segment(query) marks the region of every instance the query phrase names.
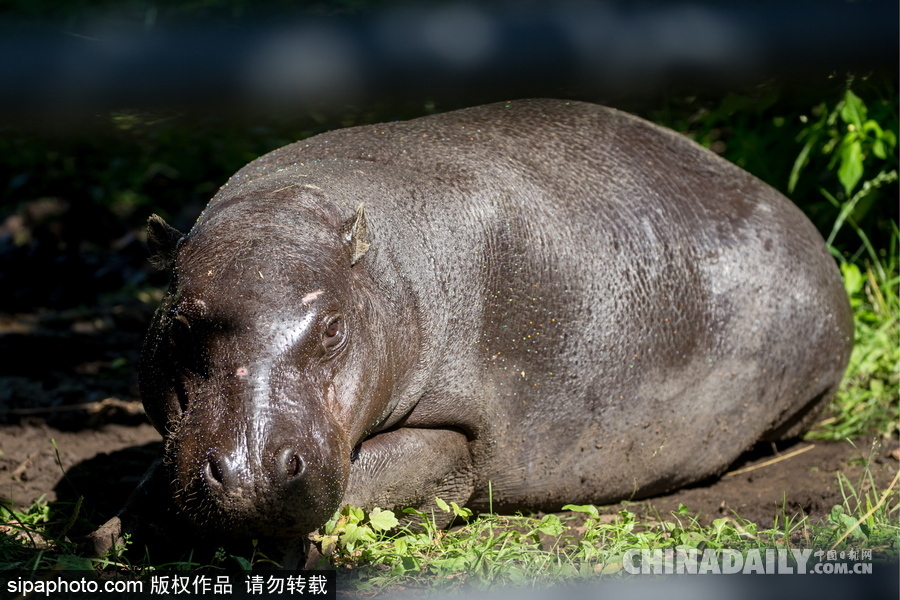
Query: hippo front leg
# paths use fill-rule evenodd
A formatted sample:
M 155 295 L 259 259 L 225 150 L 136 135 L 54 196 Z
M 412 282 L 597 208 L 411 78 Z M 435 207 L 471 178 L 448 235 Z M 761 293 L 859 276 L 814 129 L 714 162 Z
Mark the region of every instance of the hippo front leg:
M 377 434 L 362 443 L 352 465 L 348 488 L 343 500 L 344 504 L 370 509 L 376 507 L 395 511 L 407 507 L 412 507 L 434 516 L 437 527 L 445 527 L 455 516 L 436 509 L 435 497 L 464 506 L 469 500 L 474 490 L 474 473 L 466 436 L 458 431 L 443 429 L 400 428 Z

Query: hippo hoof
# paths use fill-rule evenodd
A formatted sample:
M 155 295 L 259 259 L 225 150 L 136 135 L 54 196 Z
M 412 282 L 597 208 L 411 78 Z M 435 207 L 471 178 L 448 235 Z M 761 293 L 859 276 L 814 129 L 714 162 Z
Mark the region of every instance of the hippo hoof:
M 122 530 L 122 523 L 119 517 L 116 516 L 110 519 L 96 530 L 84 538 L 82 544 L 85 554 L 93 558 L 102 558 L 112 553 L 118 553 L 124 550 L 125 542 Z

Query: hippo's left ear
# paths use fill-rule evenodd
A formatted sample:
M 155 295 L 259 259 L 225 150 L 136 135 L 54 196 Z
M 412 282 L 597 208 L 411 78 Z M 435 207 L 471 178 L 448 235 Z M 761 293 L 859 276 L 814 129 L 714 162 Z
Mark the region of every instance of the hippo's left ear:
M 159 269 L 169 269 L 174 261 L 179 240 L 184 237 L 183 233 L 168 224 L 156 214 L 152 214 L 148 219 L 147 242 L 150 252 L 150 264 Z
M 340 232 L 342 238 L 348 246 L 350 253 L 350 262 L 351 266 L 357 263 L 363 256 L 370 246 L 364 203 L 360 203 L 354 215 L 342 225 Z

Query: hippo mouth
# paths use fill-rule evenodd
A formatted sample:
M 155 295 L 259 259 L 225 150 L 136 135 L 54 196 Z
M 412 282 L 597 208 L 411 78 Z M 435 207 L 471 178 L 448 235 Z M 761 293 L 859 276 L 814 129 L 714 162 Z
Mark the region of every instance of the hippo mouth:
M 290 538 L 309 534 L 326 522 L 340 507 L 350 468 L 349 449 L 344 455 L 344 461 L 336 456 L 338 448 L 323 444 L 298 445 L 271 440 L 265 446 L 272 449 L 255 457 L 236 451 L 227 452 L 217 449 L 210 443 L 199 443 L 196 437 L 179 438 L 176 434 L 167 441 L 166 453 L 173 497 L 178 508 L 203 534 L 217 538 Z
M 306 535 L 315 530 L 330 518 L 339 507 L 342 494 L 341 486 L 322 486 L 321 482 L 334 481 L 335 478 L 314 478 L 319 484 L 312 490 L 308 478 L 275 489 L 271 486 L 250 481 L 224 486 L 214 480 L 211 484 L 209 475 L 196 476 L 198 467 L 186 473 L 176 467 L 172 478 L 174 499 L 180 511 L 205 535 L 216 538 L 291 538 Z M 207 465 L 203 470 L 212 471 Z

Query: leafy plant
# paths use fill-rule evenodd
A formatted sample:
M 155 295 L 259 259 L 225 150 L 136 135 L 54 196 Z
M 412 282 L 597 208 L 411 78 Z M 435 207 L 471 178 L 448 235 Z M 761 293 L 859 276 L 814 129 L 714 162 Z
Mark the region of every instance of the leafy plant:
M 837 166 L 836 174 L 842 186 L 846 199 L 850 197 L 864 175 L 866 159 L 873 157 L 886 162 L 893 153 L 897 143 L 897 134 L 889 129 L 884 129 L 878 121 L 868 118 L 867 107 L 861 98 L 848 88 L 842 100 L 829 112 L 825 104 L 820 105 L 821 119 L 804 129 L 798 141 L 807 140 L 793 167 L 788 185 L 789 192 L 794 190 L 801 172 L 808 165 L 810 153 L 815 149 L 833 157 L 827 169 L 832 170 Z
M 788 184 L 788 191 L 793 192 L 801 175 L 809 163 L 811 153 L 817 153 L 830 158 L 826 170 L 835 174 L 838 185 L 829 190 L 825 185 L 819 188 L 820 193 L 839 211 L 826 242 L 831 247 L 844 223 L 849 223 L 862 241 L 870 257 L 876 264 L 880 264 L 879 258 L 868 236 L 858 224 L 873 207 L 887 186 L 897 181 L 896 157 L 894 153 L 897 143 L 897 122 L 893 114 L 880 110 L 877 115 L 883 122 L 870 117 L 865 102 L 848 87 L 842 99 L 829 110 L 825 103 L 819 106 L 820 118 L 803 129 L 798 137 L 798 141 L 806 141 L 794 163 Z M 838 258 L 844 259 L 834 248 L 833 252 Z
M 38 569 L 46 565 L 45 552 L 51 547 L 45 536 L 45 529 L 49 519 L 50 506 L 41 495 L 31 506 L 24 510 L 17 510 L 4 504 L 0 504 L 0 514 L 2 518 L 0 522 L 0 564 L 4 564 L 14 568 L 27 569 Z
M 788 188 L 793 190 L 813 154 L 829 157 L 828 170 L 835 176 L 825 179 L 818 191 L 839 211 L 826 241 L 833 255 L 840 260 L 846 288 L 854 312 L 855 345 L 844 383 L 831 406 L 832 417 L 820 423 L 809 436 L 822 439 L 840 439 L 875 432 L 886 437 L 897 433 L 900 411 L 896 399 L 900 393 L 900 348 L 895 342 L 900 335 L 900 299 L 898 295 L 898 233 L 896 220 L 891 223 L 890 247 L 882 252 L 876 249 L 859 223 L 883 196 L 886 189 L 897 182 L 897 122 L 893 112 L 885 112 L 880 102 L 878 111 L 869 111 L 865 102 L 848 87 L 841 100 L 829 109 L 825 103 L 820 105 L 820 118 L 806 127 L 797 138 L 805 143 L 794 163 Z M 861 250 L 848 258 L 832 244 L 845 223 L 852 227 L 862 244 Z

